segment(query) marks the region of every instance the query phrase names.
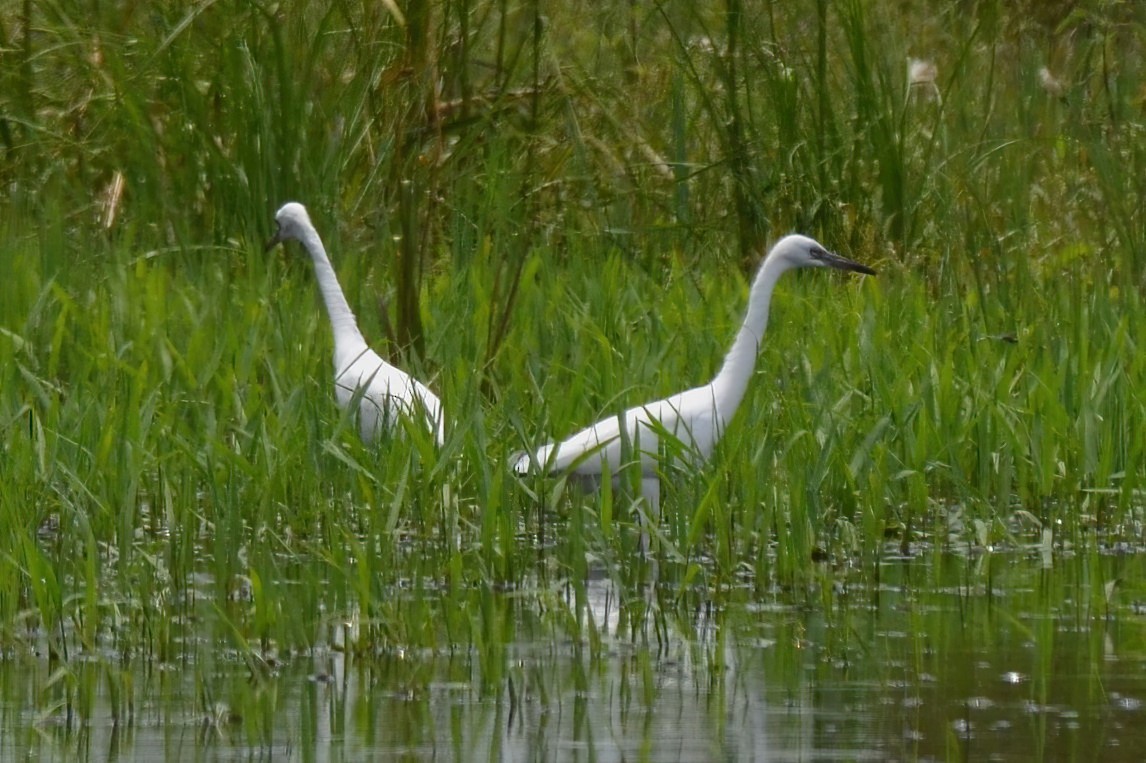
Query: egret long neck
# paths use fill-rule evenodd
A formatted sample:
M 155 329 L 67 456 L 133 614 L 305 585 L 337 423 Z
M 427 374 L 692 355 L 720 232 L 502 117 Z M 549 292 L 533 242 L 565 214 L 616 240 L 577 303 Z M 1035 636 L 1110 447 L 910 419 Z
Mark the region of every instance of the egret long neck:
M 720 370 L 712 383 L 721 414 L 729 419 L 742 400 L 755 365 L 759 349 L 767 326 L 771 299 L 775 285 L 781 274 L 790 267 L 783 261 L 775 258 L 767 258 L 761 267 L 752 285 L 746 316 L 730 350 L 727 354 Z
M 305 233 L 301 241 L 313 260 L 317 282 L 331 321 L 336 350 L 348 342 L 366 343 L 357 325 L 356 319 L 345 297 L 321 240 L 316 231 L 309 229 Z

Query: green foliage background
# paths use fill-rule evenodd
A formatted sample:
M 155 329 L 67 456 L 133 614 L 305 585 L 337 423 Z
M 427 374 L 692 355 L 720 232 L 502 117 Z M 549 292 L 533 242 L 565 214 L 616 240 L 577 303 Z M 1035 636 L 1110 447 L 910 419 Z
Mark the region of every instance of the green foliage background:
M 70 638 L 164 655 L 179 649 L 179 618 L 209 591 L 226 639 L 309 645 L 332 613 L 360 606 L 383 642 L 496 641 L 482 584 L 582 576 L 591 562 L 628 575 L 639 543 L 625 491 L 566 502 L 563 483 L 519 481 L 504 468 L 509 454 L 623 407 L 702 381 L 716 369 L 743 311 L 745 285 L 769 240 L 796 229 L 882 271 L 874 280 L 801 273 L 784 284 L 748 400 L 709 470 L 669 479 L 658 547 L 669 583 L 713 591 L 736 579 L 764 592 L 807 576 L 815 559 L 864 559 L 928 549 L 1026 547 L 1094 554 L 1142 544 L 1144 231 L 1143 8 L 1135 2 L 1087 2 L 547 3 L 523 1 L 347 2 L 22 2 L 0 9 L 0 425 L 0 629 L 35 624 L 63 654 Z M 290 198 L 308 203 L 368 338 L 439 389 L 454 421 L 441 451 L 415 434 L 376 449 L 362 447 L 331 401 L 328 328 L 305 259 L 293 248 L 263 254 L 275 208 Z M 446 620 L 424 598 L 391 595 L 404 588 L 447 597 Z M 911 81 L 910 59 L 934 63 L 934 77 Z M 576 610 L 562 628 L 585 625 Z

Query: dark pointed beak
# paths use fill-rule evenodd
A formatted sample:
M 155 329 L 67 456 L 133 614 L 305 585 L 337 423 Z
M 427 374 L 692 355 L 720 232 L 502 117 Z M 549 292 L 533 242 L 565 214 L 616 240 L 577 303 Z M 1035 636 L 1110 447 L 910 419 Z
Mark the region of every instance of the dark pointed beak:
M 270 240 L 268 240 L 264 247 L 264 252 L 268 252 L 283 241 L 281 230 L 275 233 Z
M 819 259 L 825 266 L 837 269 L 871 275 L 876 275 L 876 271 L 865 265 L 828 251 L 824 251 Z

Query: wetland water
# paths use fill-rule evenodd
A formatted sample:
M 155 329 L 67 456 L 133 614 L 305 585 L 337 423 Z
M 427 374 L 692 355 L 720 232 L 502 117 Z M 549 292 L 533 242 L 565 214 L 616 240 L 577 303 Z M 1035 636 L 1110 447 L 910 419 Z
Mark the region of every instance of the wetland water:
M 500 629 L 505 639 L 412 650 L 392 645 L 363 654 L 343 647 L 364 624 L 332 621 L 325 642 L 297 654 L 245 653 L 209 626 L 210 605 L 184 623 L 183 651 L 166 658 L 73 652 L 65 665 L 30 646 L 5 648 L 0 679 L 0 760 L 342 760 L 389 759 L 489 760 L 1141 760 L 1146 751 L 1146 619 L 1140 603 L 1126 599 L 1118 581 L 1142 579 L 1143 556 L 1129 553 L 968 555 L 937 552 L 872 562 L 868 569 L 825 568 L 805 589 L 767 594 L 732 588 L 718 594 L 666 584 L 622 583 L 601 573 L 581 586 L 553 584 L 544 590 L 479 591 L 464 601 L 479 633 Z M 553 600 L 569 602 L 564 617 L 582 617 L 582 628 L 545 625 L 562 617 Z

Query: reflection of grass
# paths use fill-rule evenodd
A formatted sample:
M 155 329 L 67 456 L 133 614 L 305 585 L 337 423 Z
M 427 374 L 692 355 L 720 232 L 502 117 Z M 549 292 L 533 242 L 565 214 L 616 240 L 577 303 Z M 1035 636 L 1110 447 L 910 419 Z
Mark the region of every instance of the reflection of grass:
M 1018 545 L 1053 529 L 1054 542 L 1090 550 L 1095 528 L 1105 541 L 1139 543 L 1144 441 L 1141 181 L 1140 40 L 1111 17 L 1057 29 L 1053 56 L 1014 18 L 897 18 L 879 3 L 825 4 L 810 18 L 782 6 L 713 14 L 683 3 L 643 17 L 631 3 L 569 8 L 446 2 L 400 29 L 383 5 L 267 15 L 223 6 L 78 19 L 49 2 L 1 12 L 5 30 L 21 30 L 20 64 L 0 72 L 3 279 L 0 283 L 0 628 L 9 637 L 38 626 L 55 657 L 113 640 L 116 652 L 178 661 L 188 623 L 205 597 L 218 604 L 213 636 L 255 650 L 313 645 L 347 612 L 358 613 L 361 653 L 392 645 L 476 644 L 490 666 L 523 620 L 577 637 L 587 628 L 583 579 L 592 567 L 621 580 L 631 634 L 665 629 L 675 603 L 637 596 L 645 574 L 627 485 L 581 502 L 559 481 L 518 481 L 504 468 L 510 453 L 610 412 L 708 379 L 736 329 L 757 244 L 796 227 L 882 270 L 874 280 L 805 273 L 781 285 L 757 379 L 710 468 L 669 477 L 663 495 L 661 578 L 682 590 L 804 581 L 815 559 L 869 558 L 926 544 Z M 328 332 L 306 261 L 295 248 L 261 254 L 272 211 L 290 197 L 310 203 L 351 301 L 375 347 L 432 380 L 454 420 L 440 452 L 416 432 L 375 449 L 364 447 L 331 403 Z M 907 92 L 907 55 L 925 55 L 937 65 L 936 98 Z M 1069 86 L 1061 97 L 1040 89 L 1037 71 L 1045 63 Z M 529 593 L 509 603 L 489 593 L 527 582 Z

